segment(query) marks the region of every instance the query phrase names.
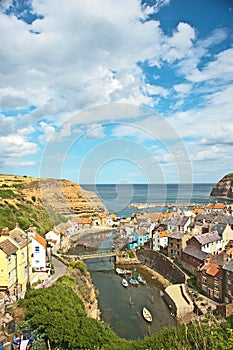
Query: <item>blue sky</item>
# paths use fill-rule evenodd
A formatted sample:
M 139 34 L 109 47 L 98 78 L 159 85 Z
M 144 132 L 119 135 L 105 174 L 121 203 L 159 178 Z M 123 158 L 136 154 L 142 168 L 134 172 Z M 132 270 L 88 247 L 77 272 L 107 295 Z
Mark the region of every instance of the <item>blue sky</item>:
M 228 172 L 232 172 L 233 136 L 233 109 L 232 105 L 233 85 L 233 5 L 231 0 L 152 0 L 148 1 L 126 0 L 71 0 L 63 2 L 41 0 L 13 1 L 3 0 L 0 4 L 0 39 L 1 43 L 0 62 L 0 173 L 47 177 L 64 178 L 80 183 L 147 183 L 216 182 Z

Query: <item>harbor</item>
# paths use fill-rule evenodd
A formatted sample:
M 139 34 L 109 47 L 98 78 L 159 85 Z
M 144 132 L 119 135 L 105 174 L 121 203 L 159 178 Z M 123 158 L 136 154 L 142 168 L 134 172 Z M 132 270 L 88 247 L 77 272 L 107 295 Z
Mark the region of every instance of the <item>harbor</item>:
M 85 262 L 90 273 L 93 284 L 98 291 L 97 296 L 99 307 L 101 311 L 101 319 L 110 325 L 113 330 L 120 336 L 127 339 L 135 339 L 140 338 L 158 331 L 166 327 L 176 325 L 176 319 L 172 316 L 168 307 L 163 298 L 163 286 L 151 271 L 140 265 L 132 266 L 121 266 L 128 271 L 127 278 L 128 282 L 130 279 L 129 271 L 131 271 L 135 277 L 140 275 L 146 280 L 146 284 L 139 283 L 135 285 L 128 283 L 127 288 L 122 285 L 123 276 L 117 273 L 114 262 L 107 259 L 87 259 Z M 148 324 L 143 315 L 143 307 L 145 307 L 150 311 L 153 318 Z

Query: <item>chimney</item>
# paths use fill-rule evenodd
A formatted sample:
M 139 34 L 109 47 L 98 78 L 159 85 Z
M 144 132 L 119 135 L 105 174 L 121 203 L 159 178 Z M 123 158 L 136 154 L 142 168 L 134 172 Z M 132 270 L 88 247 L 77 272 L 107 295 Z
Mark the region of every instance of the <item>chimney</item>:
M 15 228 L 18 228 L 19 227 L 19 223 L 16 223 L 15 226 Z
M 9 236 L 9 229 L 10 228 L 6 227 L 4 228 L 3 228 L 1 232 L 1 236 Z

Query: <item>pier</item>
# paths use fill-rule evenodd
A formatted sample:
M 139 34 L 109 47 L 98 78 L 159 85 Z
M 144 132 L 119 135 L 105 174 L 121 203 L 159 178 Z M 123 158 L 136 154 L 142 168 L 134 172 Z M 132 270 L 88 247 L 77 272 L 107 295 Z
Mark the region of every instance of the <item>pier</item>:
M 128 206 L 130 208 L 143 209 L 156 207 L 173 208 L 199 208 L 203 206 L 202 204 L 194 203 L 133 203 Z

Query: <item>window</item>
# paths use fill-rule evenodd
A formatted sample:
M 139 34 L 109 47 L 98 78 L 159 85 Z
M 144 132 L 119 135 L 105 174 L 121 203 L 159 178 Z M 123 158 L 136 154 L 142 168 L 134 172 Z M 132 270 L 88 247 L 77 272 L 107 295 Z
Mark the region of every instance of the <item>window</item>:
M 11 263 L 12 259 L 10 254 L 8 257 L 8 263 Z
M 215 290 L 214 291 L 214 296 L 215 298 L 219 298 L 219 291 Z
M 227 282 L 229 286 L 230 284 L 231 286 L 231 280 L 229 278 Z
M 8 273 L 8 280 L 11 280 L 12 276 L 12 272 L 10 270 Z
M 39 246 L 36 246 L 35 248 L 35 252 L 39 252 Z
M 22 251 L 22 260 L 24 260 L 25 256 L 24 251 Z

